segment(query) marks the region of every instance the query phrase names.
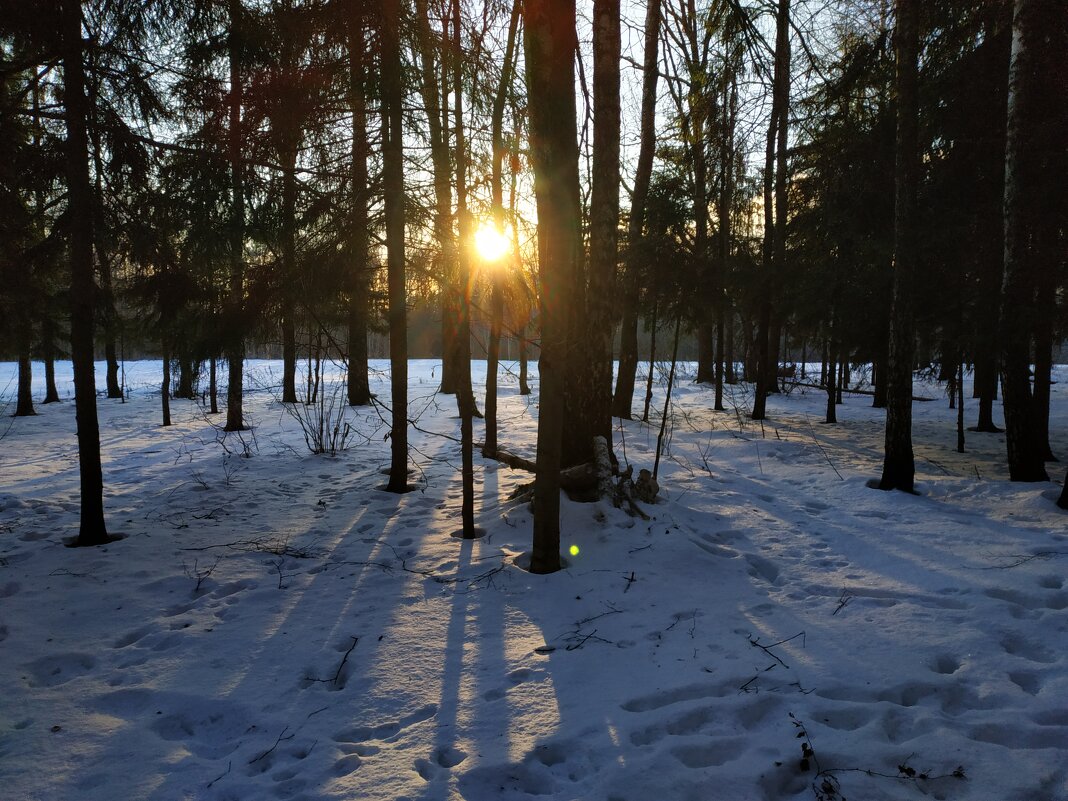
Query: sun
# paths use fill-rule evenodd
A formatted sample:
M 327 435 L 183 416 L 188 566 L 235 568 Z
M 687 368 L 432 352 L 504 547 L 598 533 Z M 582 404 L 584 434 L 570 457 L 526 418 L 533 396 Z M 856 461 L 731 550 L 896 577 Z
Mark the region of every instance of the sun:
M 505 255 L 509 248 L 509 241 L 502 231 L 490 222 L 483 222 L 477 230 L 474 236 L 474 244 L 479 257 L 486 262 L 495 262 Z

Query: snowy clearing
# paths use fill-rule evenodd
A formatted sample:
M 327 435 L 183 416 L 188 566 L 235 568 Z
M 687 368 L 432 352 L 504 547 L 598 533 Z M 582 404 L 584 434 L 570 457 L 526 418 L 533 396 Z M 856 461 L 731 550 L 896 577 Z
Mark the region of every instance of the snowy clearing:
M 955 418 L 938 386 L 918 383 L 915 391 L 938 399 L 914 405 L 919 497 L 868 489 L 881 464 L 882 416 L 865 397 L 847 396 L 836 427 L 822 425 L 824 393 L 813 390 L 772 397 L 765 425 L 710 411 L 711 391 L 679 381 L 659 500 L 646 522 L 603 504 L 563 503 L 564 550 L 578 546 L 565 571 L 534 577 L 512 563 L 531 543 L 531 516 L 508 496 L 528 475 L 476 457 L 477 521 L 487 536 L 459 542 L 459 447 L 454 399 L 435 395 L 439 363 L 415 360 L 410 366 L 414 492 L 399 497 L 379 490 L 388 461 L 387 427 L 374 409 L 351 410 L 352 446 L 336 457 L 309 455 L 299 426 L 263 388 L 246 396 L 254 433 L 222 437 L 198 405 L 173 400 L 174 427 L 159 427 L 158 361 L 126 364 L 130 401 L 99 401 L 108 528 L 126 538 L 102 549 L 63 548 L 78 524 L 74 404 L 37 405 L 38 417 L 0 420 L 0 798 L 38 801 L 140 799 L 318 799 L 687 801 L 839 798 L 864 801 L 923 798 L 1064 801 L 1068 796 L 1068 515 L 1054 506 L 1065 468 L 1052 464 L 1055 484 L 1009 484 L 1002 436 L 969 433 L 966 454 L 955 454 Z M 520 397 L 514 376 L 502 376 L 501 445 L 529 456 L 534 452 L 537 396 Z M 1054 452 L 1068 455 L 1068 367 L 1055 369 L 1051 427 Z M 637 467 L 652 467 L 659 413 L 654 425 L 625 424 L 625 456 Z M 15 365 L 1 364 L 0 391 L 11 401 Z M 256 387 L 271 384 L 270 363 L 251 362 Z M 388 404 L 387 375 L 379 372 L 372 386 Z M 67 363 L 59 392 L 71 393 Z M 476 393 L 486 368 L 476 361 Z

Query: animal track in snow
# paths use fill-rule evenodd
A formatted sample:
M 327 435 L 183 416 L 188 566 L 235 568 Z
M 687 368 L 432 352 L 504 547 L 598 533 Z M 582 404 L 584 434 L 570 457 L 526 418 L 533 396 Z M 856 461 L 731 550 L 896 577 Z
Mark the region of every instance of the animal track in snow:
M 28 683 L 34 687 L 54 687 L 68 682 L 90 672 L 96 665 L 96 660 L 91 654 L 73 652 L 47 656 L 37 659 L 26 666 L 29 672 Z
M 1056 661 L 1056 657 L 1051 654 L 1043 645 L 1031 642 L 1015 633 L 1007 633 L 1000 641 L 1001 648 L 1008 654 L 1034 662 L 1050 664 Z
M 749 575 L 755 578 L 758 577 L 775 586 L 779 585 L 779 569 L 777 565 L 770 560 L 755 554 L 746 554 L 745 558 L 750 567 Z
M 1021 689 L 1028 694 L 1034 696 L 1041 690 L 1042 686 L 1040 677 L 1034 673 L 1027 671 L 1015 671 L 1008 674 L 1009 679 Z
M 408 728 L 431 718 L 436 714 L 438 709 L 436 704 L 428 704 L 397 720 L 384 723 L 374 726 L 361 726 L 349 728 L 334 735 L 333 739 L 340 744 L 348 744 L 361 743 L 369 741 L 392 741 L 402 732 Z
M 736 758 L 745 751 L 745 742 L 731 737 L 730 739 L 713 739 L 705 742 L 675 746 L 669 751 L 672 755 L 688 768 L 697 769 L 722 765 Z
M 932 670 L 937 673 L 944 675 L 951 675 L 957 672 L 961 666 L 961 662 L 951 655 L 945 654 L 941 654 L 935 658 Z
M 737 687 L 745 681 L 744 677 L 736 683 L 729 681 L 716 684 L 695 684 L 656 692 L 627 701 L 621 704 L 621 708 L 629 712 L 646 712 L 656 710 L 677 703 L 705 698 L 720 698 L 737 692 Z
M 125 648 L 137 642 L 155 630 L 153 626 L 145 626 L 127 633 L 113 643 L 113 648 L 118 649 Z
M 506 678 L 509 684 L 513 687 L 532 680 L 540 680 L 545 674 L 541 671 L 534 671 L 528 668 L 518 668 L 507 674 Z M 481 695 L 485 701 L 493 701 L 501 699 L 506 695 L 508 687 L 499 687 L 487 691 Z
M 449 745 L 435 750 L 431 759 L 416 759 L 413 765 L 418 774 L 426 781 L 431 781 L 462 763 L 469 756 L 462 750 Z
M 725 547 L 718 542 L 715 535 L 704 533 L 699 533 L 689 538 L 697 547 L 712 555 L 727 558 L 735 558 L 739 556 L 738 552 Z

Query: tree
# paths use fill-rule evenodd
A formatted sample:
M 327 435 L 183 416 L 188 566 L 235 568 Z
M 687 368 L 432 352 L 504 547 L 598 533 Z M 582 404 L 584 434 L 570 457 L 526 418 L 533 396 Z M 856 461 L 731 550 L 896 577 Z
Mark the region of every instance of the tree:
M 897 67 L 895 82 L 897 114 L 895 170 L 894 261 L 890 342 L 887 367 L 888 379 L 883 472 L 878 489 L 914 492 L 915 469 L 911 433 L 912 407 L 912 373 L 915 348 L 913 322 L 913 277 L 917 253 L 916 234 L 916 209 L 919 174 L 918 124 L 918 94 L 919 0 L 896 0 L 897 27 L 894 36 Z
M 566 386 L 562 460 L 565 468 L 594 460 L 593 441 L 599 435 L 611 444 L 612 347 L 613 317 L 611 305 L 618 261 L 620 114 L 620 64 L 621 52 L 619 0 L 595 0 L 593 23 L 593 133 L 589 238 L 589 256 L 574 274 L 568 338 L 570 342 L 582 342 L 584 347 L 571 349 Z
M 370 156 L 368 139 L 366 101 L 365 4 L 359 0 L 350 0 L 346 22 L 346 47 L 349 58 L 349 103 L 352 113 L 351 170 L 351 204 L 348 241 L 350 278 L 349 293 L 347 390 L 349 406 L 369 405 L 371 398 L 368 376 L 368 352 L 367 341 L 371 268 L 369 254 L 368 173 L 367 162 Z
M 104 519 L 103 500 L 103 482 L 96 400 L 93 343 L 95 286 L 93 276 L 92 191 L 89 174 L 89 154 L 87 124 L 88 102 L 85 91 L 85 72 L 82 27 L 82 9 L 80 0 L 61 0 L 60 19 L 67 141 L 66 158 L 68 193 L 68 227 L 70 243 L 71 307 L 71 350 L 74 378 L 80 477 L 80 518 L 79 533 L 73 545 L 90 546 L 105 544 L 111 541 Z
M 8 71 L 0 72 L 0 232 L 5 246 L 0 256 L 0 278 L 5 290 L 0 299 L 0 330 L 16 342 L 18 373 L 15 417 L 36 415 L 33 405 L 31 357 L 35 300 L 39 290 L 30 255 L 32 248 L 41 237 L 34 229 L 34 215 L 29 202 L 31 188 L 26 179 L 26 158 L 31 155 L 29 131 L 18 114 L 21 94 Z M 8 59 L 7 49 L 0 39 L 0 58 Z
M 752 419 L 761 420 L 766 418 L 766 396 L 774 389 L 777 379 L 777 358 L 773 358 L 778 339 L 772 332 L 772 292 L 776 282 L 777 273 L 783 269 L 785 260 L 785 237 L 787 208 L 786 177 L 791 52 L 790 45 L 790 0 L 778 0 L 776 19 L 776 34 L 772 108 L 766 140 L 763 201 L 764 209 L 764 234 L 762 253 L 764 271 L 759 303 L 758 360 Z
M 612 401 L 612 415 L 630 420 L 638 358 L 637 339 L 640 286 L 639 275 L 638 244 L 642 236 L 646 202 L 651 176 L 656 144 L 656 99 L 658 75 L 658 47 L 661 23 L 661 0 L 648 0 L 644 32 L 643 78 L 640 120 L 640 144 L 629 214 L 627 236 L 627 255 L 622 287 L 622 308 L 621 341 L 616 384 Z
M 242 324 L 244 296 L 245 201 L 242 121 L 243 87 L 242 63 L 244 58 L 242 23 L 244 12 L 241 0 L 227 0 L 228 26 L 228 59 L 230 83 L 228 101 L 229 121 L 227 136 L 231 197 L 230 215 L 228 325 L 227 336 L 228 374 L 226 431 L 245 431 L 243 411 L 244 333 Z
M 540 321 L 542 335 L 540 364 L 541 386 L 537 444 L 533 545 L 530 568 L 533 573 L 548 573 L 559 569 L 560 520 L 559 515 L 564 403 L 564 381 L 571 348 L 580 348 L 582 344 L 568 341 L 567 332 L 574 282 L 582 263 L 581 213 L 579 184 L 574 62 L 577 45 L 574 0 L 527 0 L 525 7 L 525 30 L 524 43 L 530 126 L 530 143 L 538 220 L 539 275 L 541 280 Z
M 1063 138 L 1068 118 L 1068 100 L 1064 77 L 1064 55 L 1068 42 L 1068 8 L 1056 0 L 1016 0 L 1014 7 L 1013 38 L 1009 82 L 1004 212 L 1005 258 L 1001 318 L 1001 360 L 1009 473 L 1012 481 L 1047 481 L 1038 409 L 1030 386 L 1031 319 L 1044 273 L 1063 274 L 1065 262 L 1065 205 L 1062 182 L 1066 167 Z
M 517 50 L 516 46 L 521 8 L 520 0 L 513 0 L 507 35 L 506 45 L 501 74 L 493 104 L 491 122 L 492 150 L 491 179 L 491 206 L 493 221 L 498 235 L 503 237 L 505 225 L 505 211 L 503 199 L 503 163 L 507 153 L 503 129 L 504 112 L 512 88 Z M 501 270 L 497 269 L 491 274 L 491 326 L 487 356 L 486 396 L 484 406 L 485 436 L 482 454 L 491 458 L 497 452 L 497 378 L 504 302 Z
M 386 490 L 400 494 L 408 490 L 407 479 L 407 339 L 405 269 L 405 190 L 404 179 L 402 62 L 399 32 L 401 9 L 401 0 L 383 0 L 379 20 L 381 37 L 382 71 L 381 77 L 383 137 L 383 191 L 384 195 L 389 303 L 389 338 L 390 344 L 392 423 L 390 432 L 391 446 L 391 468 Z

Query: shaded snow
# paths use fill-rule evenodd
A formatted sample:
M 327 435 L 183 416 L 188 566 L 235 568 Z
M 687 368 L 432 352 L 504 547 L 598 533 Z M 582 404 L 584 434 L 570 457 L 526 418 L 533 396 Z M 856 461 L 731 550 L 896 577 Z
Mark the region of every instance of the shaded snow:
M 1002 436 L 968 434 L 968 453 L 955 454 L 955 418 L 935 385 L 916 385 L 935 402 L 914 404 L 919 497 L 868 489 L 881 464 L 882 414 L 864 397 L 847 397 L 838 426 L 824 426 L 822 392 L 773 397 L 763 427 L 738 413 L 712 414 L 710 392 L 682 380 L 660 479 L 662 498 L 644 522 L 605 505 L 562 502 L 563 547 L 579 546 L 566 571 L 534 577 L 512 564 L 530 546 L 531 515 L 508 496 L 528 475 L 476 458 L 477 519 L 488 535 L 470 543 L 449 536 L 459 527 L 458 446 L 437 434 L 458 435 L 453 399 L 434 395 L 438 363 L 411 362 L 412 413 L 426 432 L 412 432 L 416 491 L 399 497 L 379 491 L 388 457 L 387 427 L 375 409 L 349 412 L 357 436 L 337 458 L 308 455 L 299 428 L 267 390 L 280 366 L 251 362 L 254 435 L 222 436 L 196 403 L 174 400 L 175 427 L 159 428 L 158 363 L 128 363 L 129 402 L 100 400 L 108 527 L 126 538 L 102 549 L 69 550 L 61 542 L 77 529 L 77 460 L 72 402 L 37 407 L 40 416 L 0 422 L 0 797 L 41 801 L 135 799 L 595 799 L 602 801 L 811 799 L 816 769 L 863 769 L 832 773 L 852 800 L 922 798 L 1062 801 L 1068 797 L 1068 516 L 1053 505 L 1059 485 L 1007 483 Z M 503 376 L 501 444 L 530 456 L 534 449 L 537 399 L 518 397 L 515 376 Z M 634 422 L 625 426 L 625 456 L 638 467 L 651 467 L 658 428 Z M 1068 399 L 1059 383 L 1053 393 L 1054 452 L 1068 454 Z M 963 767 L 966 778 L 897 779 L 901 765 L 935 776 Z M 800 770 L 802 722 L 818 763 Z M 3 364 L 0 385 L 11 399 L 14 365 Z M 378 372 L 372 386 L 388 402 L 387 375 Z M 69 372 L 61 375 L 61 395 L 70 398 Z

